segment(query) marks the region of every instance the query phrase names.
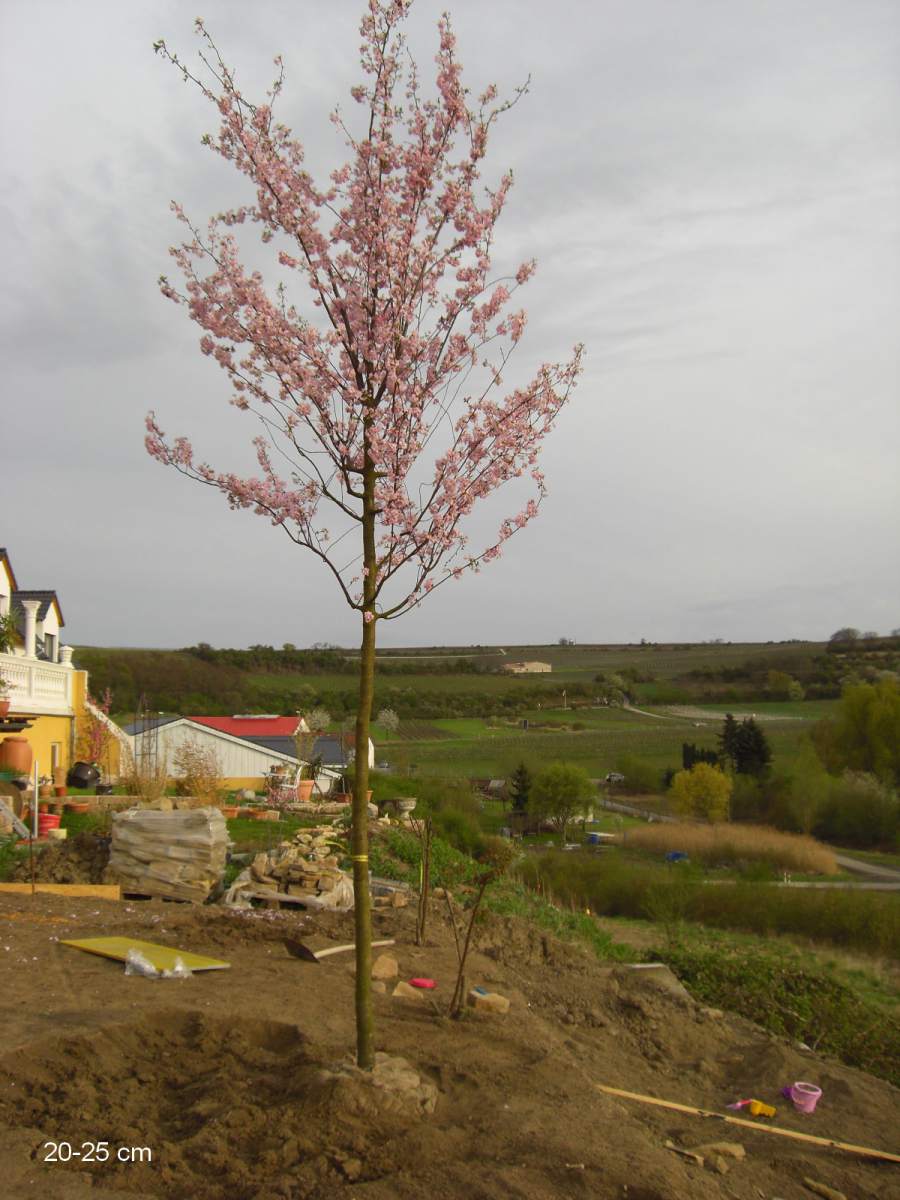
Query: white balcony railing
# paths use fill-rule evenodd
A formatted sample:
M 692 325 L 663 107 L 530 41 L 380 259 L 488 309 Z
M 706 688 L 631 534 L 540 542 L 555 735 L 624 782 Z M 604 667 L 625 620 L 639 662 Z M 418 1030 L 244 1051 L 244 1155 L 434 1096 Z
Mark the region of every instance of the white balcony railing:
M 2 653 L 0 657 L 0 674 L 8 685 L 11 713 L 72 715 L 72 693 L 73 669 L 70 662 L 54 663 L 22 656 Z

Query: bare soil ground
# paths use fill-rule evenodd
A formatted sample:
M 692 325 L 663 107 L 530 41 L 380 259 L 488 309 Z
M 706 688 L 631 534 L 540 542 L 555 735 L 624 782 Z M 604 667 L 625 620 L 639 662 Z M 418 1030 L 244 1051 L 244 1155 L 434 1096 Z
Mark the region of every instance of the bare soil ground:
M 602 1083 L 720 1111 L 736 1097 L 754 1096 L 778 1105 L 777 1125 L 898 1152 L 900 1093 L 888 1084 L 770 1036 L 743 1019 L 715 1015 L 632 974 L 609 970 L 581 951 L 513 920 L 490 919 L 482 928 L 468 978 L 511 997 L 508 1016 L 445 1017 L 456 962 L 452 934 L 437 914 L 426 947 L 414 947 L 410 909 L 376 915 L 376 937 L 395 937 L 402 978 L 426 974 L 438 979 L 437 999 L 415 1006 L 376 995 L 378 1048 L 406 1059 L 439 1089 L 433 1115 L 405 1114 L 353 1076 L 338 1087 L 321 1073 L 346 1059 L 354 1041 L 353 967 L 346 955 L 307 965 L 287 955 L 280 938 L 297 936 L 316 948 L 353 939 L 350 917 L 239 913 L 156 902 L 116 902 L 1 896 L 0 901 L 3 1036 L 0 1071 L 0 1189 L 11 1200 L 134 1200 L 134 1196 L 200 1200 L 315 1200 L 347 1196 L 368 1200 L 589 1197 L 628 1200 L 801 1200 L 809 1176 L 858 1199 L 900 1200 L 900 1168 L 606 1097 L 593 1086 Z M 122 965 L 58 944 L 66 937 L 125 934 L 227 959 L 232 968 L 179 981 L 126 977 Z M 153 1163 L 44 1164 L 47 1140 L 151 1148 Z M 747 1156 L 721 1175 L 665 1149 L 667 1138 L 686 1148 L 721 1139 L 744 1144 Z M 816 1114 L 801 1117 L 777 1093 L 796 1079 L 813 1080 L 825 1091 Z

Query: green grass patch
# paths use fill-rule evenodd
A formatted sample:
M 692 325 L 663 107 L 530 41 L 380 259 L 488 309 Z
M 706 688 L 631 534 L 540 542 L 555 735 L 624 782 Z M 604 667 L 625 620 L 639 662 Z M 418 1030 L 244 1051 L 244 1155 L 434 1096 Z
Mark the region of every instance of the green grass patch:
M 659 921 L 672 929 L 685 922 L 708 927 L 751 932 L 765 937 L 783 934 L 893 958 L 900 958 L 900 898 L 891 894 L 846 890 L 798 890 L 751 882 L 715 885 L 702 883 L 702 870 L 680 864 L 669 867 L 631 864 L 613 855 L 549 852 L 528 857 L 519 867 L 523 882 L 567 904 L 591 908 L 597 915 L 639 917 Z
M 233 842 L 237 852 L 259 850 L 270 847 L 281 841 L 290 839 L 300 828 L 312 826 L 322 823 L 319 818 L 300 818 L 288 816 L 278 821 L 260 821 L 248 818 L 237 818 L 226 821 L 229 836 Z
M 631 947 L 614 942 L 612 936 L 601 928 L 593 917 L 585 913 L 561 909 L 514 880 L 506 880 L 485 895 L 485 908 L 500 916 L 512 916 L 533 922 L 563 941 L 575 941 L 585 943 L 601 961 L 635 961 L 641 957 Z
M 815 1051 L 834 1055 L 846 1063 L 900 1085 L 900 1028 L 895 1005 L 874 998 L 822 967 L 805 964 L 787 952 L 760 945 L 731 947 L 696 944 L 670 945 L 652 952 L 673 969 L 697 1000 L 738 1013 L 777 1034 L 805 1042 Z

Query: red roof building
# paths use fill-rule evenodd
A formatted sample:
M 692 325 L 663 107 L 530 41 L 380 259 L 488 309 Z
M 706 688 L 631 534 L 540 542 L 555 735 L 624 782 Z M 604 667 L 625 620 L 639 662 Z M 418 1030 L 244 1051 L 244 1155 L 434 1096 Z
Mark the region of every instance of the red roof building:
M 204 716 L 190 716 L 190 720 L 196 723 L 236 737 L 293 737 L 298 732 L 306 732 L 305 720 L 297 716 L 249 715 L 241 715 L 230 717 Z

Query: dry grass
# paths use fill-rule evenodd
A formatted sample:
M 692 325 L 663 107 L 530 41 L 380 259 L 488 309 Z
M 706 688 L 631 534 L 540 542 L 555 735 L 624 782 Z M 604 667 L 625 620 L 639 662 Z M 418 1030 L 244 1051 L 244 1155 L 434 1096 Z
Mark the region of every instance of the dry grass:
M 199 797 L 204 803 L 216 804 L 224 795 L 224 785 L 220 761 L 215 751 L 211 748 L 202 747 L 195 739 L 188 739 L 178 747 L 174 756 L 173 764 L 178 774 L 176 781 L 176 789 L 179 795 Z
M 165 794 L 168 784 L 168 777 L 165 759 L 152 764 L 144 760 L 138 760 L 130 750 L 125 756 L 119 779 L 127 795 L 139 797 L 148 802 L 154 802 Z
M 628 829 L 623 839 L 628 848 L 660 854 L 672 851 L 684 851 L 692 859 L 711 866 L 765 861 L 779 868 L 803 873 L 828 875 L 837 873 L 838 869 L 833 852 L 811 837 L 784 833 L 768 827 L 730 824 L 705 825 L 697 824 L 665 824 L 661 823 Z

